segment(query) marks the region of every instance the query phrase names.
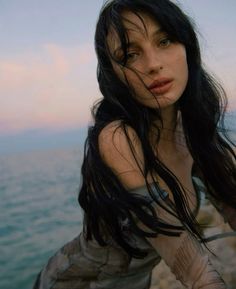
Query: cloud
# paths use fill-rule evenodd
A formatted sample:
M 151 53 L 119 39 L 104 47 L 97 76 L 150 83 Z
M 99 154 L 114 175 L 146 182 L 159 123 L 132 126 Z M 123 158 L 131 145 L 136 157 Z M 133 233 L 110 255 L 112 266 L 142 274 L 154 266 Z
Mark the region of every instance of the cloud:
M 95 99 L 100 97 L 98 90 L 96 79 L 96 60 L 92 45 L 87 44 L 70 47 L 61 46 L 51 43 L 42 45 L 37 51 L 29 51 L 16 55 L 10 59 L 0 59 L 0 95 L 1 99 L 0 116 L 0 133 L 12 133 L 35 128 L 51 128 L 55 129 L 77 127 L 82 124 L 87 123 L 90 117 L 90 107 Z
M 30 50 L 15 55 L 10 58 L 0 59 L 0 97 L 1 101 L 0 112 L 0 134 L 8 134 L 38 128 L 52 129 L 57 130 L 77 127 L 88 123 L 90 119 L 90 108 L 93 102 L 100 97 L 96 79 L 96 58 L 92 45 L 86 44 L 71 47 L 67 46 L 62 46 L 52 43 L 47 43 L 38 48 L 38 50 Z M 235 93 L 236 89 L 234 79 L 236 63 L 229 57 L 224 58 L 216 55 L 214 58 L 206 58 L 210 68 L 221 79 L 229 96 L 229 108 L 236 111 L 236 98 Z

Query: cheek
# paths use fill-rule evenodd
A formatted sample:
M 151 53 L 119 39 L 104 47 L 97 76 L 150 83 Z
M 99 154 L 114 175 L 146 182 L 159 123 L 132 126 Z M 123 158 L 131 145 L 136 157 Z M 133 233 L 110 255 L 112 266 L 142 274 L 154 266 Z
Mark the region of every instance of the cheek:
M 128 85 L 132 87 L 137 87 L 141 82 L 139 76 L 135 72 L 130 69 L 124 67 L 122 68 L 118 65 L 113 63 L 113 68 L 115 73 L 120 80 L 126 85 Z M 128 80 L 128 84 L 127 82 Z

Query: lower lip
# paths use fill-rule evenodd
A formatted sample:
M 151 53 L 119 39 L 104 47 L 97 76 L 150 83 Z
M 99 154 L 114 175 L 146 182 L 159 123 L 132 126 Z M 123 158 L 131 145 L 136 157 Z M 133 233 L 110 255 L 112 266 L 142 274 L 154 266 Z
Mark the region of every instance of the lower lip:
M 172 81 L 169 82 L 162 85 L 157 86 L 149 90 L 153 93 L 158 94 L 163 94 L 167 92 L 168 92 L 172 85 Z

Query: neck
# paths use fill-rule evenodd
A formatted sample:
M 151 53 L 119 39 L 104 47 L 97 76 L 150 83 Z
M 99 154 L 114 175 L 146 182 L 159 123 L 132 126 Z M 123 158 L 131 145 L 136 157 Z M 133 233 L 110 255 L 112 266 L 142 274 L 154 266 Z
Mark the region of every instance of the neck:
M 161 116 L 163 120 L 163 127 L 160 122 L 161 121 L 156 121 L 155 124 L 159 129 L 160 131 L 160 139 L 157 145 L 154 146 L 158 149 L 158 154 L 173 155 L 171 154 L 184 150 L 182 149 L 187 147 L 186 146 L 185 139 L 182 127 L 182 122 L 181 113 L 177 111 L 177 109 L 173 107 L 169 107 L 162 110 L 161 111 Z M 155 131 L 154 133 L 152 129 L 151 134 L 152 134 L 151 138 L 156 144 L 155 139 Z
M 161 135 L 160 136 L 162 141 L 169 141 L 173 142 L 174 140 L 175 133 L 178 123 L 179 119 L 178 118 L 178 111 L 173 107 L 169 107 L 171 108 L 166 108 L 161 111 L 161 115 L 163 122 L 163 127 L 161 127 L 160 131 Z

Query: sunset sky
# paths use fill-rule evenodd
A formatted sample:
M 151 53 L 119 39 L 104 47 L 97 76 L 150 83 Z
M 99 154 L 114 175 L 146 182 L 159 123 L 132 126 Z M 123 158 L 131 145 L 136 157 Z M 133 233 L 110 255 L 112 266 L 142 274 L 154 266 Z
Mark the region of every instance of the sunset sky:
M 93 102 L 100 97 L 96 80 L 96 59 L 93 47 L 93 39 L 95 26 L 98 14 L 103 0 L 1 0 L 0 5 L 0 33 L 1 37 L 0 54 L 0 136 L 12 135 L 22 133 L 36 129 L 55 131 L 80 128 L 88 124 L 90 117 L 90 108 Z M 181 6 L 195 21 L 199 30 L 204 62 L 222 81 L 229 95 L 231 111 L 236 109 L 236 83 L 235 79 L 236 71 L 236 19 L 235 15 L 236 7 L 236 0 L 183 0 L 177 1 Z

